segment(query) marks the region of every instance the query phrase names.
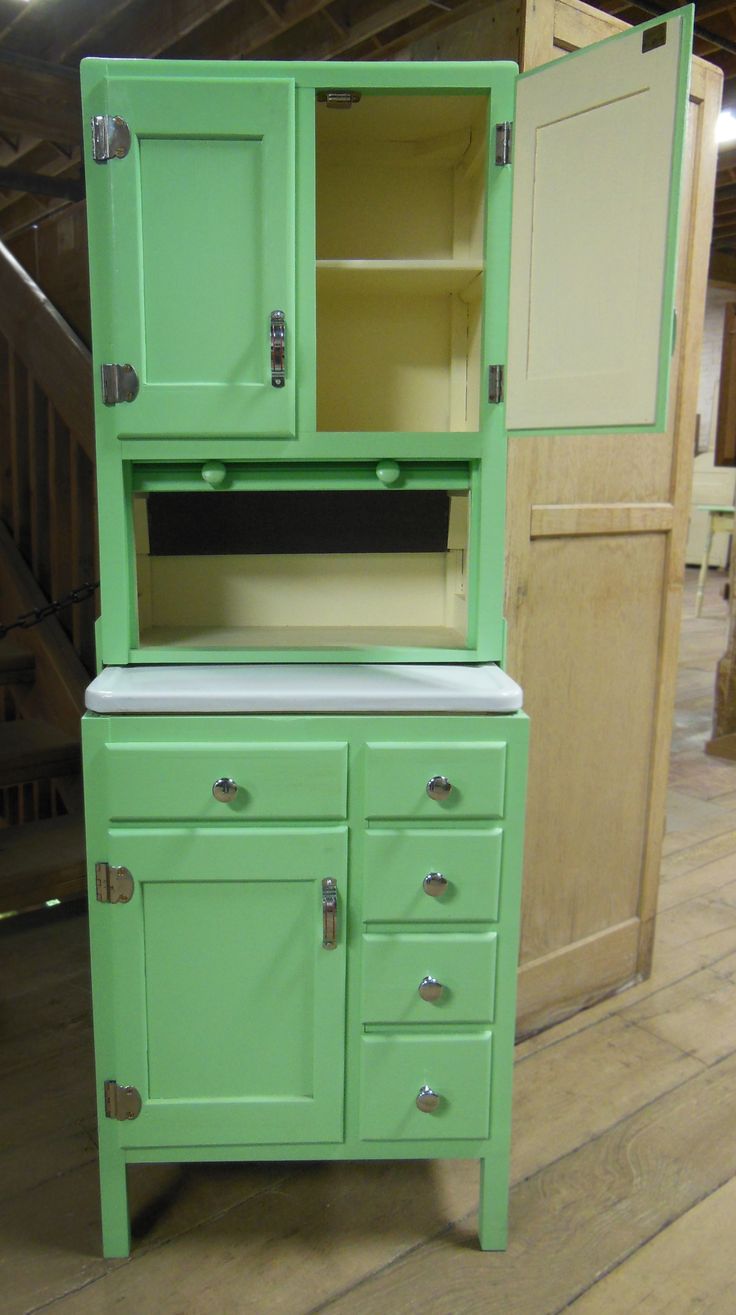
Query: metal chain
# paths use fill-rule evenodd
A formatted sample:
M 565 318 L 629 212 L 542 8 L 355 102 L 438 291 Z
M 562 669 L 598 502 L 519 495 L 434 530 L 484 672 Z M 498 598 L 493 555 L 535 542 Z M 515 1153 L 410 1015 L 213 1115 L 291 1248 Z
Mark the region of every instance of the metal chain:
M 32 610 L 17 617 L 16 620 L 6 625 L 0 624 L 0 639 L 4 638 L 9 632 L 15 629 L 27 629 L 37 625 L 49 617 L 68 607 L 85 601 L 94 595 L 99 585 L 99 581 L 85 583 L 72 590 L 59 599 Z

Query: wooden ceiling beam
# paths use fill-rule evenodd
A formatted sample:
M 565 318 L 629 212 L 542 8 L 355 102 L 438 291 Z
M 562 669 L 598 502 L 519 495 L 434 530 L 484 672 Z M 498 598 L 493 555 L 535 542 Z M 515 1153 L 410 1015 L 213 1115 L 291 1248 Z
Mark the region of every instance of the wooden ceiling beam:
M 81 175 L 81 151 L 75 149 L 71 159 L 61 155 L 51 143 L 41 142 L 36 144 L 35 149 L 27 153 L 23 160 L 25 171 L 51 178 L 79 179 Z M 8 195 L 0 196 L 0 231 L 4 225 L 6 212 L 22 199 L 15 193 Z M 13 161 L 8 167 L 13 168 L 17 167 Z
M 29 0 L 13 20 L 0 30 L 0 41 L 5 48 L 57 63 L 63 62 L 67 48 L 98 23 L 101 9 L 99 0 Z M 104 11 L 108 22 L 111 14 L 125 7 L 129 0 L 106 0 Z
M 0 49 L 0 128 L 4 131 L 27 133 L 31 136 L 67 144 L 77 144 L 81 137 L 81 104 L 78 75 L 74 71 Z
M 2 241 L 6 241 L 29 228 L 46 220 L 59 211 L 75 204 L 63 198 L 46 198 L 17 194 L 8 206 L 0 212 L 0 233 Z
M 117 57 L 154 57 L 179 41 L 194 35 L 222 10 L 230 4 L 232 0 L 159 0 L 153 5 L 150 0 L 124 0 L 102 9 L 97 3 L 98 20 L 93 28 L 81 34 L 66 50 L 63 57 L 67 63 L 78 63 L 81 58 L 90 55 Z M 238 7 L 243 11 L 253 12 L 253 4 L 244 5 L 240 2 Z M 193 57 L 209 56 L 207 49 L 198 49 Z
M 285 0 L 277 19 L 265 12 L 255 19 L 241 3 L 230 3 L 221 7 L 213 17 L 187 36 L 166 47 L 164 53 L 169 58 L 215 58 L 248 57 L 257 53 L 270 42 L 326 8 L 333 0 Z
M 304 52 L 304 57 L 313 60 L 329 60 L 340 56 L 358 47 L 383 31 L 431 7 L 427 0 L 393 0 L 369 16 L 351 24 L 343 36 L 334 32 L 324 40 L 307 46 Z
M 408 45 L 477 12 L 488 8 L 488 0 L 465 0 L 444 13 L 437 10 L 431 11 L 433 15 L 418 23 L 412 25 L 411 29 L 392 38 L 388 38 L 381 42 L 380 50 L 368 52 L 362 57 L 368 60 L 389 58 L 403 49 Z
M 58 198 L 76 201 L 83 199 L 85 192 L 83 179 L 79 176 L 68 178 L 38 174 L 10 168 L 0 168 L 0 190 Z

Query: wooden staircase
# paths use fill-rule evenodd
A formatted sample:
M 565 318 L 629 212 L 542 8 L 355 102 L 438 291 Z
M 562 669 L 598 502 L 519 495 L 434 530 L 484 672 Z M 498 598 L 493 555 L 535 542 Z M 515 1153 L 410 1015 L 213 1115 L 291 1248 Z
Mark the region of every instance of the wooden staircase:
M 85 858 L 83 817 L 80 808 L 68 813 L 65 806 L 78 804 L 81 766 L 79 740 L 47 722 L 33 719 L 6 720 L 0 728 L 0 797 L 4 803 L 0 832 L 0 914 L 43 905 L 48 900 L 81 896 L 85 888 Z M 36 664 L 32 654 L 6 638 L 0 642 L 0 685 L 11 697 L 17 688 L 33 685 Z M 34 820 L 24 821 L 24 814 L 29 811 Z
M 0 243 L 0 620 L 5 624 L 96 578 L 96 532 L 94 488 L 91 364 L 89 352 L 22 267 Z M 84 705 L 84 690 L 94 666 L 94 599 L 90 599 L 0 640 L 0 914 L 38 907 L 49 901 L 81 896 L 86 888 L 79 721 Z

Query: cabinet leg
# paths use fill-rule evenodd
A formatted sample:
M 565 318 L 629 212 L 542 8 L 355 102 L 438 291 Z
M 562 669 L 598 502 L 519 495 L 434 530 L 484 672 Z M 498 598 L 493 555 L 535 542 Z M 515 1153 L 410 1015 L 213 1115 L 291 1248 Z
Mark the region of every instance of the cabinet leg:
M 129 1256 L 131 1242 L 127 1187 L 126 1165 L 124 1156 L 118 1148 L 110 1149 L 105 1148 L 101 1140 L 99 1165 L 100 1170 L 101 1210 L 103 1254 L 106 1258 L 120 1258 Z
M 478 1221 L 479 1244 L 482 1250 L 501 1251 L 506 1250 L 508 1237 L 508 1170 L 491 1159 L 481 1159 L 480 1164 L 480 1191 Z

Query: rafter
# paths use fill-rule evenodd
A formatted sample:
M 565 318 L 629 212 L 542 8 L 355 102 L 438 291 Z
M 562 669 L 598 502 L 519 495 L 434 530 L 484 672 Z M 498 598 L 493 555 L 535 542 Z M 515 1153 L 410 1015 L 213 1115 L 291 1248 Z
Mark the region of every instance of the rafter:
M 78 76 L 71 70 L 0 49 L 0 129 L 6 132 L 22 132 L 38 138 L 72 144 L 78 143 L 81 135 L 81 105 Z
M 87 55 L 118 57 L 152 57 L 160 54 L 171 45 L 196 33 L 231 2 L 231 0 L 171 0 L 167 3 L 153 3 L 149 0 L 126 0 L 106 9 L 97 4 L 98 20 L 93 29 L 83 34 L 65 51 L 64 58 L 67 63 L 75 63 Z M 253 4 L 241 5 L 240 9 L 253 13 Z M 199 50 L 196 57 L 209 52 Z
M 80 177 L 68 178 L 33 173 L 9 168 L 0 168 L 0 190 L 18 192 L 35 195 L 61 198 L 74 201 L 81 200 L 85 194 L 84 183 Z
M 256 18 L 241 4 L 230 3 L 196 31 L 164 50 L 168 58 L 193 58 L 205 56 L 211 58 L 248 57 L 255 54 L 270 42 L 326 8 L 332 0 L 285 0 L 277 19 L 267 14 Z

